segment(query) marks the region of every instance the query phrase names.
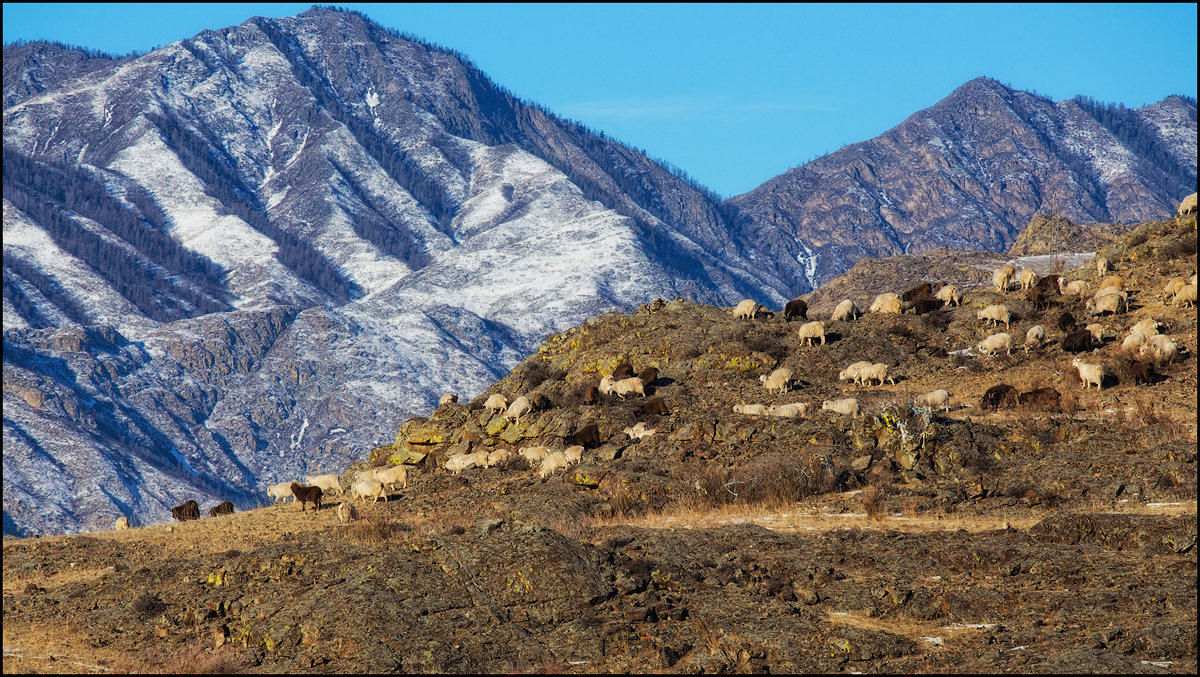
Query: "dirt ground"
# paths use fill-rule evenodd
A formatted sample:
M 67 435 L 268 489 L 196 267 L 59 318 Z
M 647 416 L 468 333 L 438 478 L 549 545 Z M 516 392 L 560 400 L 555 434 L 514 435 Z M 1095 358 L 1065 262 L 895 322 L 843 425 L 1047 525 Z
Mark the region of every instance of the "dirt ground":
M 1166 304 L 1160 290 L 1169 278 L 1195 272 L 1195 248 L 1178 256 L 1180 234 L 1196 238 L 1193 221 L 1146 224 L 1105 251 L 1130 292 L 1130 312 L 1088 319 L 1082 299 L 1036 309 L 1019 292 L 972 287 L 963 306 L 918 316 L 869 314 L 852 322 L 826 322 L 825 345 L 798 346 L 797 327 L 780 316 L 735 321 L 729 310 L 675 301 L 652 311 L 606 315 L 558 335 L 472 403 L 451 403 L 402 427 L 395 442 L 371 451 L 375 463 L 420 459 L 386 503 L 358 503 L 362 519 L 339 523 L 333 498 L 317 511 L 286 503 L 218 518 L 81 535 L 3 540 L 4 672 L 991 672 L 1190 673 L 1197 672 L 1196 309 Z M 451 474 L 440 466 L 452 451 L 559 445 L 592 423 L 598 430 L 578 465 L 543 478 L 523 460 Z M 1150 384 L 1132 382 L 1121 343 L 1133 323 L 1154 316 L 1181 349 Z M 1052 340 L 1038 349 L 982 358 L 969 348 L 991 332 L 974 313 L 993 301 L 1010 305 L 1014 337 L 1041 322 Z M 1084 390 L 1054 321 L 1063 311 L 1103 325 L 1104 341 L 1080 356 L 1107 368 L 1104 388 Z M 623 360 L 660 371 L 646 396 L 585 403 L 584 392 Z M 998 383 L 1059 391 L 1059 405 L 982 408 L 980 396 Z M 492 393 L 546 395 L 552 406 L 509 424 L 480 405 Z M 839 370 L 861 358 L 887 363 L 896 383 L 858 385 L 837 379 Z M 734 404 L 810 404 L 807 416 L 791 419 L 733 413 Z M 948 411 L 920 411 L 910 400 L 938 387 L 953 393 Z M 789 392 L 768 393 L 759 379 L 782 365 L 794 371 Z M 820 410 L 823 400 L 854 396 L 862 406 L 857 418 Z M 1058 272 L 1097 287 L 1094 267 Z M 657 432 L 637 441 L 622 431 L 638 421 Z M 643 409 L 650 397 L 662 397 L 664 411 Z M 856 294 L 878 293 L 863 280 Z

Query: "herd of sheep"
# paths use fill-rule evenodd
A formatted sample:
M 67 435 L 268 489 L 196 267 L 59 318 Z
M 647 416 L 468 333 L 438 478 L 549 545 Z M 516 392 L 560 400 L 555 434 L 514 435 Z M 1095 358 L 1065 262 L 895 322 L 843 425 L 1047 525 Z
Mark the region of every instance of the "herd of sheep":
M 543 479 L 580 462 L 587 446 L 599 443 L 598 427 L 593 423 L 562 439 L 562 448 L 527 446 L 514 451 L 503 449 L 471 451 L 471 441 L 463 441 L 447 458 L 441 467 L 455 475 L 472 468 L 505 467 L 518 456 Z M 1120 345 L 1121 354 L 1130 359 L 1129 372 L 1136 382 L 1151 382 L 1160 368 L 1174 361 L 1181 347 L 1171 337 L 1158 333 L 1161 325 L 1151 317 L 1134 324 Z M 1039 276 L 1028 267 L 1019 271 L 1009 264 L 992 272 L 995 293 L 1010 294 L 1014 282 L 1036 308 L 1047 309 L 1055 296 L 1085 298 L 1090 290 L 1085 280 L 1068 281 L 1057 275 Z M 868 309 L 869 313 L 900 314 L 909 308 L 918 315 L 963 303 L 963 293 L 953 285 L 925 283 L 903 293 L 880 293 Z M 585 391 L 583 403 L 596 404 L 603 398 L 647 397 L 646 389 L 658 380 L 657 368 L 648 367 L 636 375 L 627 361 Z M 1111 263 L 1102 256 L 1094 259 L 1100 288 L 1085 304 L 1089 318 L 1128 313 L 1129 296 L 1123 277 L 1111 274 Z M 338 474 L 307 476 L 306 483 L 283 482 L 267 488 L 268 497 L 277 503 L 291 496 L 305 509 L 307 502 L 320 509 L 323 497 L 343 492 Z M 405 465 L 359 470 L 347 490 L 351 498 L 388 501 L 388 489 L 408 486 Z M 993 333 L 973 346 L 978 354 L 989 356 L 1013 351 L 1012 314 L 1005 303 L 991 303 L 976 313 L 977 321 L 997 330 L 1002 323 L 1006 331 Z M 983 410 L 1022 404 L 1057 406 L 1060 395 L 1054 388 L 1040 388 L 1023 394 L 1009 384 L 998 384 L 986 390 L 979 404 Z M 482 406 L 489 420 L 500 414 L 504 420 L 518 425 L 525 416 L 551 407 L 548 398 L 541 393 L 518 396 L 510 402 L 503 394 L 492 394 Z M 1055 323 L 1064 334 L 1061 344 L 1066 352 L 1083 353 L 1103 342 L 1105 329 L 1101 324 L 1088 324 L 1081 330 L 1070 312 L 1062 312 Z M 808 320 L 806 302 L 798 298 L 785 305 L 784 320 L 805 319 L 796 334 L 801 346 L 826 345 L 825 323 Z M 895 381 L 885 364 L 859 360 L 838 372 L 838 380 L 869 387 Z M 805 417 L 811 412 L 809 403 L 748 404 L 743 401 L 732 409 L 737 414 L 786 418 Z M 1175 306 L 1195 307 L 1197 279 L 1194 273 L 1191 278 L 1173 277 L 1162 290 L 1163 301 Z M 1104 365 L 1091 363 L 1077 355 L 1070 361 L 1085 389 L 1104 387 Z M 792 370 L 782 367 L 760 377 L 761 385 L 772 395 L 788 394 L 794 382 Z M 951 393 L 943 388 L 915 397 L 912 404 L 934 410 L 948 410 Z M 860 416 L 860 403 L 855 397 L 822 401 L 821 410 L 852 417 Z M 1026 330 L 1022 349 L 1036 351 L 1048 344 L 1046 327 L 1038 324 Z M 835 322 L 851 322 L 863 315 L 852 300 L 846 299 L 838 303 L 830 319 Z M 732 309 L 734 320 L 754 320 L 764 308 L 748 298 Z M 180 521 L 199 519 L 199 506 L 191 499 L 171 512 Z M 641 422 L 624 430 L 630 439 L 641 440 L 658 432 Z M 662 398 L 655 397 L 642 404 L 641 413 L 667 413 Z M 340 503 L 336 515 L 344 522 L 357 518 L 357 511 L 351 503 Z M 233 513 L 233 505 L 227 501 L 209 510 L 212 516 Z M 663 306 L 660 299 L 640 309 L 653 312 Z M 443 395 L 439 405 L 457 402 L 456 394 Z M 115 529 L 129 528 L 125 516 L 116 521 Z
M 1161 325 L 1151 317 L 1134 324 L 1120 346 L 1123 356 L 1131 359 L 1128 370 L 1135 383 L 1154 381 L 1156 370 L 1176 360 L 1180 347 L 1171 337 L 1157 333 Z M 1015 284 L 1036 308 L 1049 309 L 1054 296 L 1085 297 L 1089 290 L 1085 280 L 1068 281 L 1057 275 L 1038 276 L 1031 268 L 1017 269 L 1008 264 L 992 272 L 994 292 L 1007 295 Z M 964 296 L 954 285 L 924 283 L 902 294 L 880 293 L 869 307 L 868 313 L 902 314 L 907 308 L 920 315 L 942 307 L 959 306 Z M 1095 258 L 1099 289 L 1085 305 L 1089 318 L 1128 313 L 1129 292 L 1121 275 L 1110 275 L 1111 263 L 1104 257 Z M 976 320 L 997 330 L 1002 323 L 1006 331 L 993 333 L 974 345 L 975 353 L 990 357 L 1003 352 L 1011 355 L 1015 341 L 1009 333 L 1014 317 L 1005 303 L 991 303 L 976 312 Z M 1057 406 L 1060 394 L 1052 388 L 1040 388 L 1022 394 L 1005 383 L 987 390 L 980 403 L 985 410 L 1020 404 Z M 1079 329 L 1074 317 L 1063 311 L 1055 324 L 1064 332 L 1063 349 L 1074 354 L 1089 351 L 1103 343 L 1105 328 L 1096 322 Z M 866 386 L 895 382 L 886 364 L 861 361 L 846 366 L 838 375 L 838 380 Z M 1173 277 L 1162 290 L 1163 301 L 1174 306 L 1195 307 L 1197 275 L 1190 278 Z M 807 403 L 795 402 L 784 405 L 750 404 L 743 402 L 733 407 L 735 413 L 750 415 L 803 416 L 810 410 Z M 1070 362 L 1085 389 L 1103 388 L 1105 373 L 1103 365 L 1090 363 L 1077 355 Z M 781 368 L 759 378 L 770 394 L 787 393 L 793 377 L 790 369 Z M 825 345 L 825 324 L 816 321 L 803 324 L 797 334 L 800 345 Z M 913 405 L 933 409 L 947 409 L 951 394 L 943 388 L 915 397 Z M 857 417 L 861 409 L 856 397 L 823 401 L 821 410 Z M 1022 348 L 1026 352 L 1047 346 L 1047 327 L 1037 324 L 1026 331 Z M 838 304 L 830 319 L 836 322 L 853 321 L 862 315 L 853 301 L 847 298 Z M 753 319 L 763 308 L 752 300 L 744 300 L 733 311 L 734 319 Z M 785 320 L 797 316 L 807 321 L 807 304 L 797 298 L 785 310 Z

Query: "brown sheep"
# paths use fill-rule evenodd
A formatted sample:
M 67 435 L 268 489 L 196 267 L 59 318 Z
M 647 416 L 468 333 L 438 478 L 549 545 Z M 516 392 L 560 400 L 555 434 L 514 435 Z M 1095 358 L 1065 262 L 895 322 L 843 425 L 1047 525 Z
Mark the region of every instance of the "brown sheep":
M 645 386 L 652 386 L 658 378 L 658 369 L 652 366 L 644 368 L 637 376 L 642 380 Z
M 662 397 L 654 397 L 645 401 L 638 409 L 638 413 L 642 416 L 661 415 L 665 415 L 669 413 L 665 403 Z
M 210 517 L 216 517 L 220 515 L 225 515 L 232 514 L 235 512 L 233 503 L 229 501 L 225 501 L 210 509 L 209 513 Z
M 1070 312 L 1063 312 L 1057 320 L 1057 325 L 1059 329 L 1065 332 L 1071 332 L 1076 328 L 1077 322 Z
M 1044 290 L 1047 296 L 1060 295 L 1060 290 L 1059 281 L 1062 276 L 1051 274 L 1040 279 L 1035 286 Z
M 912 303 L 913 310 L 916 315 L 922 315 L 937 310 L 941 307 L 941 302 L 930 298 L 923 298 L 916 298 Z
M 933 289 L 931 283 L 923 283 L 903 293 L 901 299 L 906 302 L 913 302 L 918 299 L 931 298 L 933 294 Z
M 980 404 L 980 408 L 984 410 L 997 409 L 1002 407 L 1009 408 L 1015 407 L 1019 402 L 1019 395 L 1017 390 L 1013 386 L 1005 384 L 1000 384 L 988 389 L 981 398 Z
M 586 448 L 597 445 L 600 440 L 598 424 L 591 423 L 574 433 L 563 438 L 564 445 L 569 446 L 579 445 Z
M 1129 364 L 1128 372 L 1132 381 L 1135 385 L 1140 382 L 1150 383 L 1151 384 L 1155 383 L 1159 375 L 1156 372 L 1152 363 L 1148 361 L 1136 361 Z
M 541 393 L 537 393 L 530 398 L 531 405 L 534 411 L 543 411 L 547 410 L 553 406 L 549 398 L 545 395 Z
M 613 381 L 618 381 L 624 379 L 633 377 L 634 373 L 632 365 L 628 361 L 624 361 L 616 366 L 612 374 Z
M 784 310 L 785 321 L 790 322 L 793 317 L 798 317 L 806 320 L 808 307 L 804 300 L 797 298 L 787 303 Z
M 197 502 L 190 499 L 181 505 L 174 507 L 171 512 L 173 517 L 179 521 L 195 520 L 200 518 L 199 506 Z
M 1062 342 L 1063 349 L 1068 352 L 1083 352 L 1091 349 L 1094 338 L 1090 332 L 1085 330 L 1071 332 L 1065 337 Z
M 322 492 L 321 488 L 317 486 L 304 486 L 294 481 L 290 486 L 291 490 L 297 501 L 301 503 L 303 512 L 305 509 L 305 503 L 312 502 L 317 510 L 321 507 Z
M 1028 392 L 1022 393 L 1017 397 L 1020 404 L 1027 406 L 1045 410 L 1058 410 L 1060 406 L 1060 400 L 1061 394 L 1056 389 L 1049 387 L 1043 387 Z
M 583 398 L 584 405 L 595 405 L 599 400 L 600 395 L 598 387 L 593 385 L 588 387 L 585 392 Z
M 1026 294 L 1027 299 L 1031 302 L 1036 309 L 1043 310 L 1047 308 L 1051 305 L 1050 294 L 1043 287 L 1035 286 L 1028 290 Z

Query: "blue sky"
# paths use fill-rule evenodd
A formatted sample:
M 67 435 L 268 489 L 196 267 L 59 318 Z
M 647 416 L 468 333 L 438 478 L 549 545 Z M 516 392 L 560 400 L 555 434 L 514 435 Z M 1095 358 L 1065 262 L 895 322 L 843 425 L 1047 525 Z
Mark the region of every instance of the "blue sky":
M 953 5 L 751 5 L 389 4 L 349 3 L 379 23 L 463 52 L 495 81 L 517 95 L 681 167 L 694 178 L 723 196 L 738 195 L 789 169 L 845 145 L 875 137 L 946 96 L 966 81 L 981 75 L 1059 100 L 1080 94 L 1137 108 L 1174 93 L 1197 96 L 1197 4 Z M 260 16 L 291 16 L 311 5 L 287 3 L 164 4 L 160 5 L 4 3 L 3 41 L 48 39 L 115 52 L 140 51 Z

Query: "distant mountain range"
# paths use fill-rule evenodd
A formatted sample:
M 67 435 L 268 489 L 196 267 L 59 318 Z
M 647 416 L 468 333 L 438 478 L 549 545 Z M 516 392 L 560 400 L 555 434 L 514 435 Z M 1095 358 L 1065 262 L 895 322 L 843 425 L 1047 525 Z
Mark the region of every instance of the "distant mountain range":
M 317 7 L 290 19 L 257 18 L 125 59 L 41 43 L 4 46 L 4 533 L 49 533 L 106 527 L 121 513 L 141 523 L 167 520 L 169 508 L 187 498 L 252 502 L 267 484 L 343 467 L 392 435 L 405 417 L 429 411 L 444 391 L 473 396 L 510 369 L 546 336 L 598 314 L 676 295 L 723 306 L 751 297 L 775 307 L 849 268 L 859 258 L 948 246 L 1004 250 L 1033 213 L 1052 208 L 1075 221 L 1136 221 L 1168 215 L 1196 183 L 1196 101 L 1173 97 L 1139 110 L 1116 109 L 1085 100 L 1056 103 L 979 78 L 879 138 L 842 149 L 725 202 L 680 172 L 520 98 L 493 83 L 461 55 L 379 26 L 357 13 Z

